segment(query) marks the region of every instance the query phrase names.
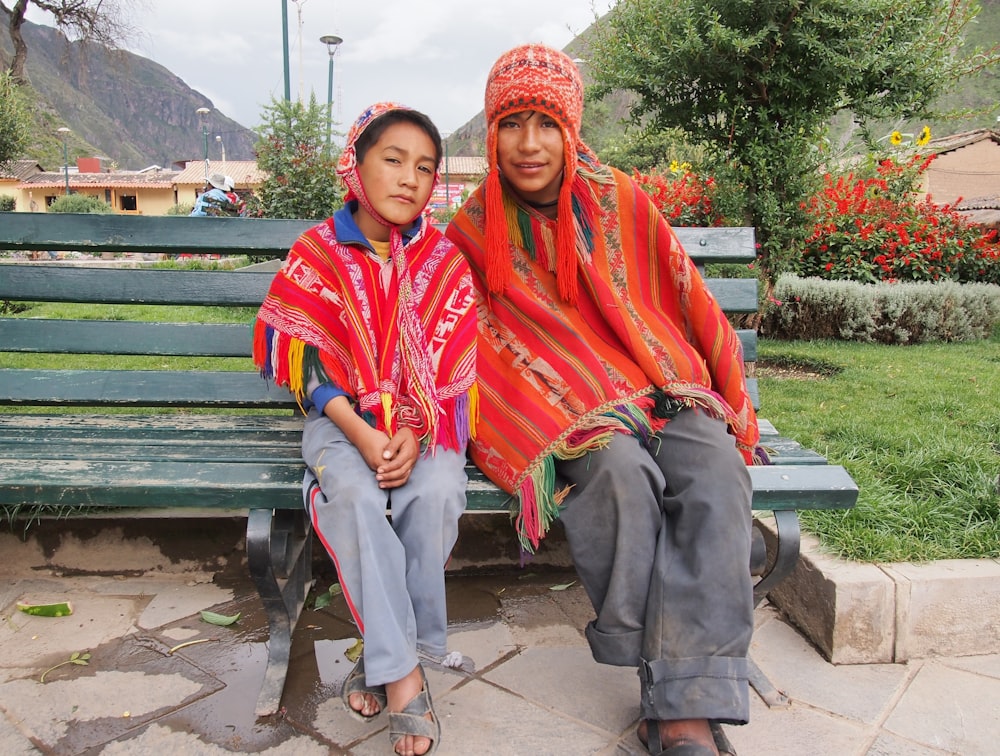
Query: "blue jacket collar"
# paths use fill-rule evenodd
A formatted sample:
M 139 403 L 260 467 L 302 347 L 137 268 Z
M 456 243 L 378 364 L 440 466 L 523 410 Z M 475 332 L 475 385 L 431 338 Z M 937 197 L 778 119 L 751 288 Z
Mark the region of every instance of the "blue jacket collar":
M 352 216 L 358 206 L 358 200 L 351 200 L 333 214 L 334 231 L 338 242 L 347 245 L 360 245 L 373 252 L 375 252 L 368 240 L 357 226 Z M 401 230 L 404 246 L 419 232 L 424 220 L 421 214 L 409 229 Z

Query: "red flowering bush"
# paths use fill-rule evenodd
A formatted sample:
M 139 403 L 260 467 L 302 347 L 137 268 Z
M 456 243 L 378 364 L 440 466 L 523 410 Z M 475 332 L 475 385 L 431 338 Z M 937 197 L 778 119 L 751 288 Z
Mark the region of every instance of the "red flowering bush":
M 692 172 L 687 164 L 673 164 L 669 176 L 654 172 L 642 173 L 634 169 L 634 179 L 652 199 L 655 205 L 672 226 L 720 226 L 724 224 L 723 214 L 717 210 L 716 203 L 718 188 L 716 181 L 712 176 L 702 177 Z
M 917 200 L 913 188 L 934 157 L 914 156 L 904 164 L 889 158 L 878 164 L 873 176 L 824 176 L 824 189 L 801 206 L 812 223 L 795 269 L 799 275 L 870 283 L 880 281 L 940 281 L 1000 283 L 1000 245 L 995 231 L 971 225 L 949 205 L 937 205 L 929 200 Z

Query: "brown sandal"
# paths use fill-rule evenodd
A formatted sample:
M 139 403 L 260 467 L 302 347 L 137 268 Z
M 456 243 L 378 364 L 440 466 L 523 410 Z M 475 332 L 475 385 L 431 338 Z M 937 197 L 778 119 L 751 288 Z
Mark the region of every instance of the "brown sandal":
M 381 685 L 372 687 L 367 685 L 364 668 L 363 655 L 358 660 L 354 668 L 345 681 L 342 688 L 341 697 L 345 707 L 349 714 L 356 719 L 363 722 L 369 722 L 375 719 L 387 706 L 387 696 L 385 686 Z M 353 708 L 350 704 L 350 695 L 357 693 L 373 696 L 379 706 L 379 712 L 369 716 L 364 715 L 361 711 Z
M 434 710 L 427 679 L 422 666 L 419 666 L 423 683 L 421 691 L 407 704 L 401 712 L 389 711 L 389 735 L 393 747 L 406 736 L 423 737 L 431 740 L 431 746 L 423 756 L 428 756 L 436 751 L 440 740 L 441 732 L 440 722 Z M 432 716 L 431 722 L 426 717 L 427 713 Z

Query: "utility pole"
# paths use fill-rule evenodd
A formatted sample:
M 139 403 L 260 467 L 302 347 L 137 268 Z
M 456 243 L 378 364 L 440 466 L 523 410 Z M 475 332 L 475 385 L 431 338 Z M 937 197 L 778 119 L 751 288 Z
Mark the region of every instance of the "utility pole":
M 68 165 L 68 156 L 67 137 L 71 130 L 66 127 L 61 127 L 56 130 L 60 135 L 63 143 L 64 151 L 64 164 L 65 186 L 65 193 L 68 197 L 70 193 L 70 189 Z

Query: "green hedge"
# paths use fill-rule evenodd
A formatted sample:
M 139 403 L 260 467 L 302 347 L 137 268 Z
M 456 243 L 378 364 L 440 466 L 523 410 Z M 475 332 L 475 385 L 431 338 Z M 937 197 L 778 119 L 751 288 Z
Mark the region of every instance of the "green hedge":
M 888 344 L 909 344 L 940 341 L 949 342 L 982 340 L 989 337 L 995 324 L 1000 323 L 1000 286 L 980 283 L 960 284 L 954 282 L 924 283 L 889 283 L 863 284 L 851 281 L 830 281 L 817 278 L 799 278 L 789 273 L 778 277 L 761 324 L 761 334 L 772 338 L 809 340 L 820 339 L 835 339 Z

